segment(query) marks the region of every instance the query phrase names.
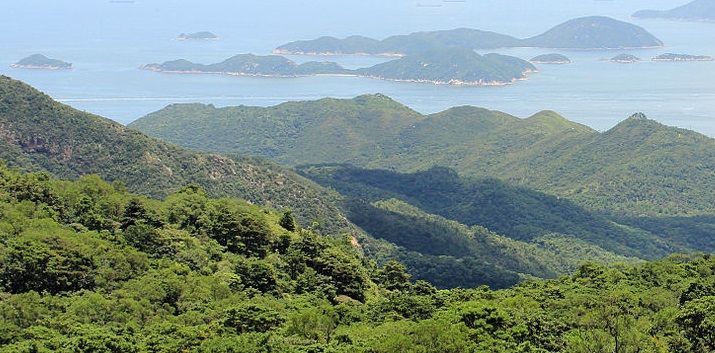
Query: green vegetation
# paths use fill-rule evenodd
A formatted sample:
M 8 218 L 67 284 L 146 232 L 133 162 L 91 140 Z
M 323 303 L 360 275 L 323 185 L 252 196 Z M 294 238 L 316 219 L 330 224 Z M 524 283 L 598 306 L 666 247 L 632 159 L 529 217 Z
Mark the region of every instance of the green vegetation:
M 468 226 L 480 226 L 515 240 L 533 242 L 543 236 L 558 234 L 570 236 L 619 254 L 644 258 L 657 257 L 673 252 L 673 248 L 656 237 L 646 232 L 621 226 L 606 218 L 589 212 L 566 200 L 543 194 L 524 188 L 514 187 L 493 179 L 462 180 L 454 171 L 444 168 L 435 168 L 418 173 L 404 174 L 379 170 L 366 170 L 337 166 L 307 167 L 302 170 L 303 174 L 324 185 L 335 189 L 346 197 L 371 203 L 390 198 L 402 200 L 425 212 L 438 215 Z M 349 210 L 348 218 L 374 235 L 399 236 L 399 231 L 383 231 L 380 227 L 391 227 L 393 222 L 384 222 L 373 228 L 378 216 L 366 216 L 359 210 Z M 434 240 L 420 241 L 410 238 L 405 242 L 414 247 L 420 246 L 427 250 L 438 250 Z M 466 248 L 460 245 L 454 248 L 449 254 L 453 255 Z M 409 234 L 428 227 L 415 226 Z M 408 246 L 398 241 L 388 239 L 399 245 Z
M 682 62 L 693 61 L 711 61 L 715 60 L 713 57 L 707 56 L 696 55 L 682 54 L 666 53 L 657 56 L 652 59 L 654 61 Z
M 247 76 L 268 76 L 291 77 L 320 74 L 340 74 L 348 72 L 336 63 L 328 62 L 310 62 L 299 65 L 292 61 L 284 57 L 275 55 L 261 56 L 250 54 L 239 54 L 219 63 L 206 65 L 193 63 L 187 60 L 182 59 L 164 62 L 163 64 L 149 64 L 142 67 L 143 69 L 152 71 L 178 73 L 214 73 Z
M 132 191 L 155 197 L 163 197 L 190 183 L 199 184 L 213 196 L 234 196 L 279 209 L 291 209 L 303 224 L 311 225 L 315 222 L 317 227 L 333 233 L 354 232 L 354 228 L 346 221 L 335 204 L 341 196 L 322 188 L 286 169 L 259 159 L 198 153 L 159 141 L 104 118 L 82 112 L 56 102 L 27 85 L 3 76 L 0 80 L 0 160 L 4 160 L 11 166 L 31 171 L 45 171 L 62 178 L 75 178 L 89 174 L 97 174 L 110 181 L 121 181 Z
M 36 69 L 59 70 L 66 70 L 72 68 L 72 64 L 67 62 L 62 61 L 57 59 L 52 59 L 45 56 L 41 54 L 35 54 L 30 56 L 23 59 L 16 63 L 10 66 L 15 68 Z
M 559 25 L 540 35 L 525 39 L 518 39 L 511 36 L 485 31 L 464 28 L 442 31 L 418 32 L 406 35 L 391 36 L 381 41 L 359 36 L 353 36 L 343 39 L 331 37 L 323 37 L 313 40 L 296 41 L 282 45 L 273 51 L 277 54 L 327 55 L 364 54 L 393 56 L 397 55 L 413 55 L 446 47 L 458 47 L 471 50 L 529 46 L 534 47 L 582 49 L 599 49 L 661 47 L 663 43 L 645 30 L 637 26 L 605 17 L 594 16 L 574 19 Z
M 237 55 L 220 63 L 208 65 L 197 64 L 181 59 L 158 64 L 149 64 L 141 67 L 146 70 L 176 73 L 206 73 L 248 76 L 268 76 L 289 77 L 306 76 L 322 74 L 339 75 L 352 75 L 391 80 L 445 84 L 476 85 L 491 85 L 511 83 L 519 79 L 525 78 L 525 74 L 536 70 L 531 64 L 518 58 L 495 54 L 480 55 L 472 50 L 457 48 L 441 48 L 436 50 L 413 55 L 357 70 L 348 70 L 333 62 L 308 62 L 299 65 L 284 57 L 275 55 L 265 56 L 257 56 L 250 54 Z
M 621 353 L 636 352 L 708 353 L 715 349 L 713 337 L 715 316 L 715 258 L 706 255 L 674 256 L 658 262 L 607 266 L 585 263 L 572 275 L 553 280 L 531 280 L 509 289 L 493 291 L 486 288 L 438 290 L 425 281 L 412 281 L 402 265 L 392 261 L 379 268 L 365 259 L 348 241 L 320 236 L 304 229 L 289 231 L 279 224 L 285 215 L 233 199 L 212 199 L 198 186 L 188 186 L 160 201 L 125 192 L 120 184 L 109 184 L 92 175 L 73 182 L 57 180 L 42 174 L 24 174 L 0 167 L 0 352 L 338 352 L 505 352 Z
M 633 17 L 640 18 L 663 18 L 679 20 L 704 21 L 715 21 L 715 3 L 710 0 L 694 0 L 684 5 L 668 10 L 663 11 L 653 10 L 642 10 L 633 14 Z
M 586 49 L 612 49 L 662 47 L 663 43 L 643 28 L 632 24 L 601 16 L 592 16 L 573 19 L 561 24 L 540 35 L 524 40 L 523 45 L 527 46 L 553 48 Z
M 531 59 L 530 62 L 538 64 L 568 64 L 572 62 L 569 58 L 562 54 L 554 53 L 549 54 L 545 54 L 539 55 Z
M 403 81 L 424 82 L 439 84 L 477 85 L 498 85 L 510 83 L 526 77 L 526 73 L 536 71 L 535 67 L 529 63 L 517 58 L 496 54 L 479 55 L 471 49 L 452 48 L 424 52 L 423 54 L 409 55 L 403 58 L 376 65 L 372 67 L 356 70 L 361 75 L 383 79 Z
M 218 109 L 201 105 L 173 105 L 129 125 L 151 135 L 193 148 L 222 152 L 236 152 L 267 157 L 289 166 L 328 163 L 348 163 L 362 168 L 387 169 L 409 172 L 426 170 L 434 166 L 450 167 L 465 176 L 493 178 L 568 199 L 589 210 L 616 215 L 663 217 L 715 214 L 715 180 L 710 172 L 715 166 L 715 140 L 692 131 L 665 126 L 637 114 L 603 133 L 569 121 L 553 112 L 545 111 L 523 120 L 503 113 L 472 107 L 456 107 L 440 113 L 424 116 L 384 96 L 377 95 L 345 100 L 328 99 L 311 102 L 294 102 L 267 108 L 238 107 Z

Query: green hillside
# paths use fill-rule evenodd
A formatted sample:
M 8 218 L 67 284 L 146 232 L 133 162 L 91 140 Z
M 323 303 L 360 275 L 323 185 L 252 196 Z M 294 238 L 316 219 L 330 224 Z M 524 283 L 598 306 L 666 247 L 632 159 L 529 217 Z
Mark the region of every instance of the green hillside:
M 453 171 L 445 168 L 435 168 L 418 173 L 404 174 L 381 170 L 365 170 L 342 166 L 318 166 L 301 169 L 302 173 L 321 184 L 335 189 L 346 197 L 371 203 L 392 198 L 402 200 L 425 212 L 438 215 L 468 226 L 480 226 L 515 240 L 533 243 L 542 237 L 555 234 L 569 236 L 618 254 L 644 258 L 659 257 L 682 249 L 674 248 L 666 242 L 647 232 L 634 228 L 625 227 L 599 215 L 588 212 L 569 201 L 523 188 L 511 186 L 493 179 L 463 179 Z M 349 219 L 376 236 L 387 233 L 391 237 L 400 232 L 385 232 L 370 227 L 377 217 L 364 215 L 365 211 L 360 209 L 348 211 Z M 421 241 L 427 249 L 437 249 L 436 241 Z M 447 253 L 454 254 L 466 247 L 458 246 Z M 388 239 L 393 242 L 402 245 L 399 241 Z M 418 240 L 408 239 L 412 243 Z M 415 232 L 422 228 L 417 226 Z
M 466 259 L 445 253 L 439 254 L 421 253 L 412 248 L 374 239 L 348 220 L 343 196 L 332 190 L 324 188 L 293 172 L 259 159 L 227 156 L 194 152 L 159 141 L 100 117 L 84 113 L 55 102 L 25 84 L 3 77 L 0 92 L 0 158 L 12 166 L 32 171 L 47 171 L 54 175 L 74 179 L 89 174 L 97 174 L 111 181 L 121 183 L 133 191 L 155 197 L 163 197 L 191 183 L 201 185 L 210 195 L 239 197 L 277 209 L 292 209 L 299 221 L 318 233 L 339 235 L 348 234 L 363 247 L 368 255 L 380 263 L 395 259 L 405 260 L 411 273 L 418 279 L 429 279 L 441 287 L 471 287 L 485 284 L 497 288 L 507 287 L 519 282 L 524 278 L 521 267 L 496 267 L 489 258 Z M 374 130 L 389 131 L 383 124 L 382 113 L 386 104 L 391 104 L 402 113 L 418 115 L 382 96 L 364 96 L 351 101 L 355 106 L 374 108 L 375 115 L 360 109 L 359 123 L 347 116 L 343 126 L 357 130 L 374 123 Z M 322 138 L 319 131 L 330 127 L 319 121 L 313 139 L 344 144 L 345 148 L 359 149 L 369 145 L 368 138 L 379 137 L 378 133 L 348 141 Z M 325 100 L 315 104 L 329 114 L 337 114 L 345 101 Z M 410 121 L 395 120 L 389 124 L 409 125 Z M 537 274 L 553 276 L 555 269 Z M 306 155 L 319 152 L 319 149 L 305 150 Z M 331 101 L 336 105 L 332 109 L 325 105 Z M 290 111 L 290 103 L 284 106 Z
M 331 231 L 351 231 L 351 227 L 334 205 L 339 196 L 320 187 L 284 168 L 258 159 L 198 153 L 156 140 L 105 118 L 82 112 L 61 104 L 21 82 L 2 76 L 0 82 L 0 158 L 10 165 L 33 171 L 45 170 L 61 178 L 75 178 L 88 174 L 97 174 L 110 181 L 121 181 L 132 191 L 156 197 L 163 197 L 190 183 L 197 183 L 215 196 L 234 196 L 280 209 L 291 208 L 306 225 L 316 221 Z M 309 199 L 310 207 L 305 204 Z
M 250 155 L 265 156 L 285 165 L 311 164 L 325 162 L 343 162 L 366 163 L 377 156 L 385 158 L 395 152 L 384 150 L 383 145 L 391 144 L 401 131 L 408 128 L 425 117 L 383 95 L 365 95 L 350 100 L 332 99 L 328 98 L 312 102 L 291 102 L 268 108 L 252 107 L 238 107 L 216 108 L 210 105 L 192 104 L 176 104 L 131 123 L 129 127 L 193 149 L 222 152 L 237 152 Z
M 553 48 L 586 49 L 612 49 L 635 48 L 663 47 L 663 43 L 643 28 L 629 23 L 602 16 L 591 16 L 570 20 L 559 25 L 542 34 L 524 40 L 523 45 L 527 46 Z
M 570 199 L 590 210 L 614 214 L 661 216 L 689 216 L 715 213 L 711 200 L 715 197 L 715 177 L 711 172 L 715 166 L 715 140 L 695 132 L 662 125 L 638 113 L 603 133 L 570 121 L 554 112 L 544 111 L 523 120 L 507 114 L 474 107 L 458 107 L 427 116 L 423 116 L 379 94 L 371 98 L 364 96 L 354 100 L 330 100 L 291 103 L 269 108 L 221 108 L 191 105 L 174 105 L 134 122 L 130 126 L 162 139 L 194 148 L 222 152 L 238 152 L 267 157 L 288 165 L 331 163 L 348 163 L 361 167 L 415 172 L 437 166 L 449 167 L 466 176 L 494 178 Z M 367 116 L 376 119 L 367 124 L 361 123 Z M 380 104 L 365 104 L 364 100 Z
M 678 256 L 652 263 L 607 266 L 585 263 L 572 275 L 549 281 L 532 280 L 506 290 L 493 291 L 486 288 L 438 290 L 425 281 L 412 281 L 402 265 L 393 261 L 380 268 L 365 260 L 349 241 L 321 236 L 299 227 L 289 216 L 233 199 L 212 199 L 199 187 L 189 186 L 160 201 L 128 193 L 120 185 L 107 183 L 95 176 L 85 176 L 74 182 L 56 180 L 44 174 L 24 174 L 0 167 L 0 352 L 209 352 L 213 353 L 326 352 L 390 353 L 395 352 L 500 353 L 535 352 L 582 353 L 593 352 L 653 352 L 706 353 L 715 350 L 712 334 L 715 315 L 715 261 L 712 256 Z

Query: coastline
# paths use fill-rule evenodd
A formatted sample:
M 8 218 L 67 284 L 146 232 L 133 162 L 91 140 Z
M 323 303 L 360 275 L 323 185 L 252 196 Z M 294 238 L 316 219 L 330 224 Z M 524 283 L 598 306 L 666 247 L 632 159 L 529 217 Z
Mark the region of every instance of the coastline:
M 409 54 L 393 52 L 395 53 L 378 53 L 374 54 L 365 52 L 356 52 L 352 53 L 327 51 L 323 52 L 307 51 L 295 51 L 284 49 L 277 49 L 272 50 L 272 54 L 281 55 L 310 56 L 321 56 L 325 57 L 336 56 L 369 56 L 376 57 L 399 58 L 407 56 Z M 605 51 L 628 50 L 641 50 L 660 49 L 665 47 L 665 44 L 654 46 L 619 47 L 604 47 L 582 48 L 557 47 L 535 46 L 525 46 L 503 47 L 488 49 L 472 49 L 475 50 L 489 50 L 512 49 L 528 48 L 539 49 L 550 49 L 568 51 Z
M 505 86 L 513 84 L 519 81 L 527 80 L 529 74 L 538 72 L 538 70 L 527 70 L 523 72 L 521 77 L 506 81 L 493 80 L 491 81 L 480 80 L 476 81 L 465 81 L 457 79 L 452 79 L 448 81 L 440 80 L 418 79 L 402 79 L 382 77 L 381 76 L 354 74 L 343 73 L 337 74 L 328 74 L 324 73 L 318 74 L 292 75 L 264 74 L 257 74 L 234 72 L 216 72 L 192 70 L 163 70 L 158 68 L 145 65 L 138 68 L 142 70 L 170 74 L 200 74 L 221 75 L 243 77 L 276 78 L 280 78 L 285 79 L 290 78 L 313 77 L 356 77 L 373 79 L 396 82 L 414 83 L 440 85 L 445 86 L 484 87 Z
M 573 62 L 571 61 L 529 61 L 534 64 L 549 65 L 561 65 L 570 64 Z
M 72 70 L 73 68 L 71 64 L 69 67 L 52 66 L 46 65 L 27 65 L 15 64 L 11 64 L 10 67 L 16 69 L 42 70 L 53 71 L 59 71 Z

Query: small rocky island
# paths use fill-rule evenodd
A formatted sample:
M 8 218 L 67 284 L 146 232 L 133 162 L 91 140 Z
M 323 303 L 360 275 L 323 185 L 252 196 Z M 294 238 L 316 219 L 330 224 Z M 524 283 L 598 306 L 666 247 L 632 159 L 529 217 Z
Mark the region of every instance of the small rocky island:
M 696 55 L 682 54 L 667 53 L 656 56 L 652 59 L 653 61 L 664 62 L 681 62 L 702 61 L 713 61 L 714 59 L 713 57 L 709 56 Z
M 27 69 L 56 70 L 67 70 L 72 69 L 72 64 L 61 60 L 49 58 L 41 54 L 35 54 L 21 60 L 16 63 L 10 66 L 14 68 Z
M 611 62 L 625 64 L 640 62 L 642 60 L 638 57 L 630 54 L 620 54 L 610 59 Z
M 571 60 L 567 57 L 561 54 L 556 53 L 547 54 L 539 55 L 531 59 L 530 62 L 536 64 L 570 64 Z
M 217 35 L 211 32 L 205 31 L 200 31 L 202 32 L 190 33 L 182 33 L 176 38 L 179 40 L 218 40 L 219 38 Z

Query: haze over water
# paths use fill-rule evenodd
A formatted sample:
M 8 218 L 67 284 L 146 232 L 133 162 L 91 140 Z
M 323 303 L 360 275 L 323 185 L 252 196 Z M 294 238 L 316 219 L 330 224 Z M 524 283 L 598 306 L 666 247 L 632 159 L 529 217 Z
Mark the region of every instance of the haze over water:
M 172 103 L 199 102 L 217 105 L 272 105 L 291 100 L 318 99 L 327 96 L 347 98 L 366 93 L 383 93 L 423 113 L 433 113 L 453 106 L 466 104 L 501 110 L 524 118 L 543 109 L 555 110 L 570 119 L 601 130 L 607 129 L 634 112 L 641 111 L 663 123 L 692 129 L 715 137 L 715 62 L 652 63 L 649 58 L 665 52 L 715 56 L 715 24 L 630 19 L 630 13 L 643 8 L 667 9 L 682 4 L 687 0 L 568 1 L 564 0 L 498 0 L 455 2 L 400 0 L 337 1 L 333 0 L 287 1 L 194 1 L 138 0 L 134 3 L 113 3 L 103 0 L 24 0 L 4 3 L 7 16 L 0 23 L 0 73 L 25 81 L 67 104 L 126 123 Z M 138 70 L 139 65 L 181 58 L 204 63 L 218 62 L 238 53 L 266 54 L 279 45 L 296 39 L 310 39 L 324 35 L 345 36 L 356 34 L 379 38 L 416 31 L 467 27 L 494 31 L 521 37 L 538 34 L 565 20 L 588 15 L 606 15 L 642 26 L 665 42 L 666 48 L 628 51 L 558 51 L 570 57 L 575 63 L 561 66 L 538 65 L 540 72 L 530 76 L 528 80 L 506 87 L 454 87 L 409 83 L 399 83 L 352 77 L 311 77 L 288 79 L 233 77 L 214 75 L 171 75 Z M 35 52 L 74 63 L 74 71 L 54 72 L 11 69 L 9 65 Z M 295 61 L 332 60 L 349 67 L 367 66 L 384 60 L 370 57 L 290 57 Z M 218 34 L 222 40 L 209 42 L 184 42 L 173 40 L 179 33 L 204 30 Z M 601 61 L 623 52 L 634 54 L 646 60 L 638 64 L 624 65 Z M 553 50 L 516 48 L 496 51 L 526 59 Z M 419 7 L 417 3 L 443 5 L 439 7 Z

